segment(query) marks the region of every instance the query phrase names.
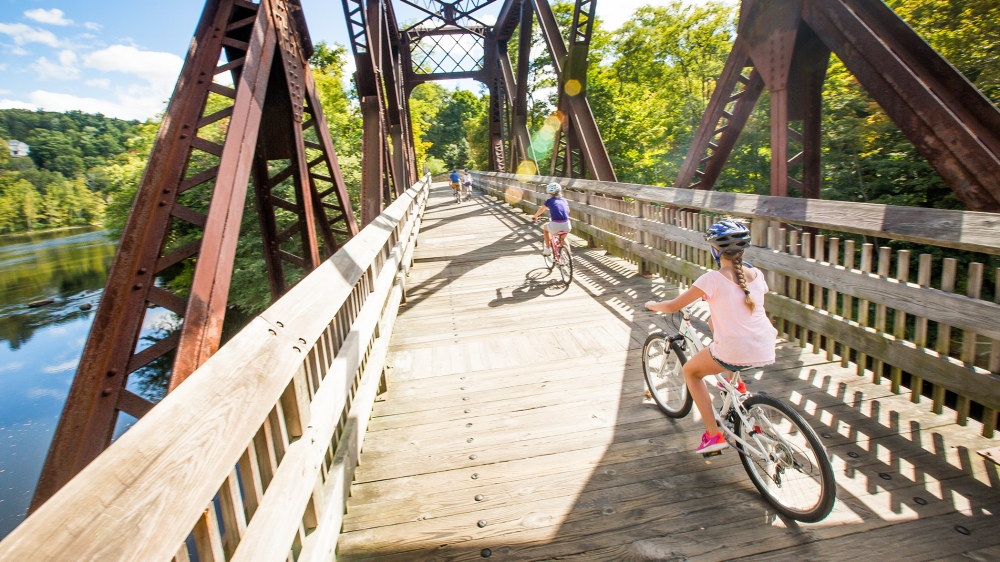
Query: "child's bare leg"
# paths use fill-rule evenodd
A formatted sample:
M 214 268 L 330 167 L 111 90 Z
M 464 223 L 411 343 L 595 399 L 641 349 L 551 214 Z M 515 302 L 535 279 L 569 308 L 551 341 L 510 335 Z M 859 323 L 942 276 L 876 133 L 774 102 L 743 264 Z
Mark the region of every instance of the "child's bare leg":
M 684 364 L 683 370 L 686 384 L 701 415 L 707 431 L 710 435 L 714 435 L 719 431 L 716 421 L 711 396 L 703 381 L 704 377 L 719 373 L 723 370 L 712 358 L 707 347 L 696 354 Z
M 547 224 L 543 225 L 543 237 L 544 247 L 549 249 L 550 245 L 549 233 L 547 228 Z

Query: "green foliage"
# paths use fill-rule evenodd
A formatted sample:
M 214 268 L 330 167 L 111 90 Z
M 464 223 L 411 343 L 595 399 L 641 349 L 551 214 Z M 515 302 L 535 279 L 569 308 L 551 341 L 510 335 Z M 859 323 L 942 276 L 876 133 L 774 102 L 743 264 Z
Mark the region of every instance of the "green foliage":
M 476 168 L 488 166 L 487 152 L 479 142 L 474 151 L 473 147 L 477 140 L 485 139 L 483 128 L 488 106 L 488 96 L 479 96 L 466 90 L 456 90 L 446 93 L 432 124 L 422 138 L 432 144 L 427 150 L 427 154 L 443 161 L 448 169 L 463 168 Z
M 139 123 L 77 112 L 59 113 L 13 109 L 0 111 L 0 137 L 20 139 L 30 145 L 29 158 L 9 158 L 5 141 L 0 166 L 0 233 L 17 232 L 80 225 L 101 225 L 104 218 L 106 200 L 113 194 L 105 168 L 125 158 L 125 140 L 137 130 Z

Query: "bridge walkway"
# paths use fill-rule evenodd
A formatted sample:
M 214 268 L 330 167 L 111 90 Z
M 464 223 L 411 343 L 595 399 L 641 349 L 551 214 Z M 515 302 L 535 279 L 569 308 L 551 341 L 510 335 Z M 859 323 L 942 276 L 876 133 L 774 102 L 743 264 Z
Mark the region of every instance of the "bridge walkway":
M 755 491 L 734 451 L 708 461 L 692 452 L 703 429 L 695 414 L 679 422 L 665 418 L 644 395 L 639 349 L 647 334 L 666 319 L 645 312 L 641 304 L 653 296 L 673 296 L 677 289 L 660 279 L 643 279 L 633 265 L 574 239 L 576 277 L 568 288 L 542 268 L 540 230 L 518 211 L 481 194 L 459 205 L 453 202 L 448 187 L 435 186 L 428 204 L 407 288 L 408 304 L 401 310 L 391 339 L 389 389 L 375 405 L 338 545 L 339 560 L 474 560 L 488 554 L 498 560 L 717 560 L 747 557 L 773 560 L 838 559 L 988 560 L 1000 558 L 1000 480 L 996 467 L 975 453 L 991 445 L 971 419 L 968 427 L 956 426 L 953 415 L 937 415 L 899 395 L 817 354 L 781 342 L 778 363 L 755 375 L 749 390 L 767 392 L 791 402 L 823 436 L 834 463 L 839 487 L 835 511 L 821 524 L 800 525 L 777 516 Z

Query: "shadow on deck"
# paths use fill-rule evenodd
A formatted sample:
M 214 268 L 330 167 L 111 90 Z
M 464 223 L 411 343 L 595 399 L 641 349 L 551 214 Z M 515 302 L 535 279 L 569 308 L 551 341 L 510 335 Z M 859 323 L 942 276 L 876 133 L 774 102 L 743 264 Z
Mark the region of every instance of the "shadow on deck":
M 804 526 L 777 516 L 751 484 L 734 451 L 708 461 L 693 452 L 703 428 L 694 413 L 685 420 L 667 420 L 645 396 L 639 349 L 647 334 L 667 320 L 644 311 L 641 304 L 653 296 L 673 295 L 677 289 L 660 279 L 643 279 L 632 264 L 574 242 L 576 273 L 569 287 L 542 268 L 540 229 L 519 212 L 482 195 L 460 205 L 450 202 L 450 189 L 433 190 L 408 287 L 409 304 L 401 312 L 392 337 L 390 388 L 373 412 L 340 539 L 339 560 L 472 560 L 487 556 L 501 560 L 660 560 L 761 558 L 774 559 L 944 559 L 994 560 L 1000 558 L 1000 472 L 974 452 L 996 443 L 978 436 L 978 428 L 956 426 L 953 415 L 938 415 L 860 376 L 821 355 L 781 342 L 776 364 L 752 375 L 751 392 L 766 392 L 789 402 L 822 434 L 838 478 L 838 499 L 834 512 L 823 522 Z

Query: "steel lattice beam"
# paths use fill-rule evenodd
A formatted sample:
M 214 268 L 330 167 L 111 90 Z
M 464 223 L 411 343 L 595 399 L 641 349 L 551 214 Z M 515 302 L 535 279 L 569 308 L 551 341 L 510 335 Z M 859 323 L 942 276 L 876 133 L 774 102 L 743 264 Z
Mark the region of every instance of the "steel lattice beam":
M 306 271 L 318 264 L 320 251 L 328 253 L 358 231 L 307 64 L 312 49 L 297 0 L 265 0 L 260 5 L 240 0 L 208 0 L 156 140 L 125 228 L 87 341 L 32 502 L 35 510 L 109 445 L 120 412 L 141 418 L 153 404 L 126 389 L 131 374 L 173 354 L 170 388 L 174 388 L 218 349 L 251 169 L 267 155 L 278 154 L 294 164 L 277 175 L 294 181 L 294 199 L 280 201 L 270 192 L 274 186 L 255 177 L 256 197 L 260 210 L 268 264 L 292 254 L 279 246 L 282 237 L 300 236 L 294 246 L 302 255 L 292 261 Z M 181 323 L 171 335 L 137 351 L 142 325 L 149 307 L 161 307 L 173 312 Z M 156 283 L 158 278 L 185 265 L 193 269 L 191 285 L 178 292 Z M 231 105 L 212 114 L 204 114 L 210 92 L 231 100 Z M 273 295 L 277 297 L 285 288 L 282 270 L 269 267 Z M 277 227 L 292 215 L 297 225 L 280 233 Z M 234 87 L 219 84 L 215 77 L 230 73 Z M 196 194 L 210 199 L 207 208 L 195 208 Z M 304 133 L 315 126 L 319 144 L 305 139 Z M 226 124 L 223 143 L 210 135 Z M 317 192 L 318 180 L 327 180 L 333 187 Z M 334 209 L 333 217 L 319 207 Z M 229 62 L 219 65 L 223 53 Z M 308 159 L 307 149 L 318 155 Z
M 764 85 L 771 92 L 771 193 L 785 196 L 790 186 L 809 198 L 820 196 L 821 103 L 822 85 L 831 52 L 835 53 L 860 83 L 970 210 L 1000 212 L 1000 110 L 911 29 L 897 14 L 879 0 L 810 0 L 775 2 L 743 1 L 738 37 L 674 186 L 711 189 Z M 803 180 L 788 177 L 788 168 L 802 162 Z M 802 153 L 788 157 L 789 139 L 802 143 Z M 801 133 L 788 127 L 789 121 L 803 121 Z M 747 84 L 742 92 L 732 93 L 741 76 Z M 753 64 L 754 69 L 747 78 L 741 74 L 744 64 Z

